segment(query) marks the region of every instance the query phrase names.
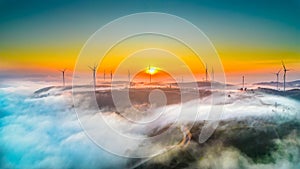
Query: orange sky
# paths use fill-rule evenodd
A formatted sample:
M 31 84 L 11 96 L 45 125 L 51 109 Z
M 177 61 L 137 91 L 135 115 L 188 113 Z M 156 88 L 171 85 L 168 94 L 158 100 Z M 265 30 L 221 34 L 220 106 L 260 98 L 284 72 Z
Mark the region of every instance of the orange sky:
M 115 46 L 107 55 L 100 65 L 98 71 L 101 72 L 105 69 L 108 71 L 115 71 L 122 61 L 123 66 L 120 67 L 125 73 L 129 67 L 138 69 L 140 64 L 144 68 L 150 65 L 160 67 L 166 71 L 170 71 L 174 73 L 178 73 L 179 78 L 185 72 L 181 67 L 185 65 L 189 67 L 192 72 L 200 76 L 204 74 L 204 65 L 193 52 L 186 47 L 175 40 L 157 36 L 144 36 L 131 38 Z M 294 52 L 266 49 L 252 49 L 243 47 L 239 48 L 234 48 L 229 46 L 216 44 L 215 46 L 222 62 L 227 77 L 234 76 L 239 76 L 242 74 L 260 74 L 265 72 L 270 73 L 275 72 L 281 68 L 281 56 L 289 56 L 284 60 L 289 68 L 294 70 L 290 74 L 296 78 L 299 73 L 300 59 L 299 54 Z M 7 57 L 1 58 L 0 66 L 2 70 L 7 70 L 14 69 L 27 72 L 35 71 L 44 72 L 53 72 L 59 69 L 68 68 L 69 72 L 73 70 L 82 44 L 77 44 L 71 47 L 58 50 L 57 48 L 49 46 L 37 49 L 20 49 L 20 51 L 13 53 L 11 57 Z M 88 60 L 86 65 L 90 65 Z M 272 74 L 269 78 L 272 79 Z M 150 49 L 144 50 L 147 48 L 152 48 Z

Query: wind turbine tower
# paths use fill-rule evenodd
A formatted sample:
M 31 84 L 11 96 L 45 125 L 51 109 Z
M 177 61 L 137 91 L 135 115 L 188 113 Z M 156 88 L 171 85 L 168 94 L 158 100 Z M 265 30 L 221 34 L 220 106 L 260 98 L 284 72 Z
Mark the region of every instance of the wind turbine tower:
M 149 79 L 151 85 L 151 66 L 149 64 L 149 71 L 148 69 L 149 73 Z
M 286 69 L 284 62 L 282 60 L 282 64 L 284 72 L 283 81 L 284 79 L 284 92 L 286 88 L 286 72 L 291 70 Z
M 212 83 L 214 80 L 214 70 L 212 66 Z
M 93 79 L 94 89 L 96 89 L 96 74 L 97 66 L 99 65 L 95 65 L 92 67 L 89 66 L 90 70 L 91 69 L 93 73 Z
M 112 83 L 112 69 L 110 72 L 110 77 Z
M 61 72 L 62 72 L 63 82 L 63 87 L 65 87 L 65 73 L 66 69 L 62 70 L 58 70 Z
M 277 82 L 276 80 L 277 84 L 277 90 L 279 90 L 279 75 L 282 69 L 281 69 L 276 73 L 275 73 L 277 80 L 276 78 Z
M 242 83 L 243 87 L 242 85 L 242 90 L 245 90 L 245 78 L 246 77 L 242 76 Z
M 128 79 L 129 89 L 131 85 L 131 80 L 130 77 L 131 79 L 130 74 L 130 70 L 128 70 Z
M 207 65 L 206 63 L 205 72 L 206 78 L 206 82 L 208 82 L 208 72 Z
M 104 82 L 106 79 L 105 69 L 104 71 L 103 78 Z

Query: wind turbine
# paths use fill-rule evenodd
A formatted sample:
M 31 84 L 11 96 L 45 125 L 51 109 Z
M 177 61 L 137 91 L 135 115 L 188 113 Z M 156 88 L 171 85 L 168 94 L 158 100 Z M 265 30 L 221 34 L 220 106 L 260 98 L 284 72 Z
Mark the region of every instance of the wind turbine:
M 243 87 L 242 85 L 242 90 L 245 90 L 245 78 L 246 77 L 242 76 L 242 81 Z
M 214 70 L 212 66 L 212 83 L 214 80 Z
M 206 82 L 208 82 L 208 72 L 207 65 L 206 63 L 205 72 L 206 78 Z
M 130 70 L 128 70 L 128 79 L 129 89 L 131 86 L 131 80 L 130 77 L 131 79 L 130 74 Z
M 279 75 L 282 69 L 280 69 L 277 73 L 273 73 L 276 75 L 277 79 L 277 90 L 279 90 Z
M 61 72 L 62 72 L 63 82 L 63 87 L 65 87 L 65 74 L 66 68 L 62 70 L 58 70 Z
M 110 72 L 110 77 L 112 83 L 112 69 Z
M 285 92 L 286 84 L 286 72 L 291 70 L 287 69 L 286 68 L 284 63 L 282 60 L 282 64 L 284 72 L 284 77 L 283 75 L 284 83 L 284 90 Z
M 149 77 L 150 83 L 151 85 L 151 66 L 149 64 L 149 71 L 148 69 L 149 73 Z
M 105 69 L 104 70 L 103 76 L 104 82 L 106 78 Z
M 93 73 L 93 79 L 94 89 L 96 89 L 96 72 L 98 65 L 95 65 L 92 67 L 89 66 L 90 70 L 91 69 Z

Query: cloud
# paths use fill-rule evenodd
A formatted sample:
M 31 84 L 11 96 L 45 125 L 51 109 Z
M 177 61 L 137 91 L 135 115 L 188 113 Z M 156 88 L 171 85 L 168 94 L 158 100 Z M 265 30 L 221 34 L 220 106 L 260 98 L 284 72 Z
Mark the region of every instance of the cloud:
M 194 126 L 191 130 L 193 134 L 193 142 L 187 148 L 176 151 L 168 152 L 155 158 L 150 160 L 139 167 L 144 169 L 153 168 L 176 167 L 180 168 L 227 169 L 238 169 L 242 168 L 249 169 L 270 169 L 274 168 L 289 169 L 295 169 L 300 167 L 300 160 L 299 115 L 299 102 L 295 100 L 279 96 L 269 95 L 257 92 L 254 93 L 234 92 L 229 91 L 231 98 L 227 100 L 224 109 L 220 124 L 212 137 L 205 144 L 199 144 L 197 139 L 203 124 L 200 122 Z M 199 116 L 198 120 L 205 120 L 209 107 L 207 100 L 203 100 L 199 113 L 205 114 Z M 186 108 L 184 120 L 192 122 L 194 112 Z M 171 108 L 177 109 L 178 105 L 172 105 L 167 108 L 167 112 L 166 116 L 173 118 Z M 191 102 L 186 105 L 196 105 Z M 157 124 L 164 124 L 163 122 Z
M 31 97 L 34 90 L 43 87 L 45 83 L 23 82 L 18 84 L 1 85 L 0 92 L 0 116 L 1 120 L 0 127 L 0 168 L 106 168 L 123 168 L 128 165 L 128 159 L 113 155 L 101 149 L 90 140 L 82 130 L 73 107 L 72 97 L 69 90 L 63 91 L 57 88 L 51 89 L 50 95 L 43 97 Z M 218 99 L 216 104 L 225 103 L 223 115 L 221 119 L 225 124 L 220 126 L 218 130 L 224 130 L 227 136 L 233 133 L 236 138 L 239 133 L 231 129 L 241 125 L 241 119 L 244 125 L 264 130 L 264 125 L 260 121 L 277 126 L 287 123 L 292 125 L 292 121 L 299 120 L 299 102 L 288 98 L 257 93 L 247 93 L 228 91 L 231 97 L 226 100 Z M 256 162 L 236 146 L 232 144 L 226 145 L 222 142 L 226 137 L 217 138 L 213 144 L 200 147 L 194 140 L 187 149 L 202 152 L 201 156 L 194 155 L 197 160 L 189 162 L 186 168 L 244 168 L 255 169 L 284 168 L 299 168 L 299 139 L 298 130 L 292 131 L 288 129 L 282 137 L 269 139 L 279 148 L 268 156 L 276 161 Z M 181 105 L 170 105 L 164 108 L 164 113 L 160 119 L 143 128 L 136 125 L 130 125 L 126 120 L 115 113 L 111 112 L 104 113 L 104 117 L 118 130 L 136 136 L 142 136 L 162 129 L 175 120 L 179 109 Z M 164 158 L 160 156 L 142 166 L 149 166 L 152 162 L 167 165 L 176 157 L 184 159 L 183 149 L 164 154 Z M 182 123 L 190 123 L 195 121 L 195 101 L 190 101 L 181 106 L 185 107 L 182 118 Z M 200 101 L 198 121 L 205 120 L 210 109 L 211 100 L 208 96 Z M 163 149 L 166 143 L 172 143 L 171 137 L 182 138 L 182 133 L 170 131 L 168 137 L 154 144 L 151 151 Z M 121 140 L 113 140 L 103 131 L 96 128 L 100 138 L 104 139 L 105 143 L 125 148 Z M 89 110 L 89 103 L 82 94 L 82 109 Z M 90 119 L 99 115 L 86 113 L 83 118 Z M 130 109 L 126 109 L 125 115 L 135 112 Z M 159 107 L 154 114 L 163 111 Z M 225 122 L 234 122 L 231 126 Z M 96 125 L 96 120 L 91 126 Z M 254 133 L 248 132 L 250 136 Z
M 101 149 L 89 140 L 82 130 L 77 120 L 76 114 L 71 107 L 72 103 L 70 95 L 66 94 L 41 98 L 31 98 L 18 92 L 22 91 L 26 88 L 12 90 L 5 88 L 0 88 L 0 112 L 1 116 L 0 131 L 0 153 L 1 157 L 0 168 L 118 168 L 125 165 L 125 159 L 113 155 Z
M 299 168 L 300 164 L 299 157 L 300 159 L 299 146 L 300 140 L 298 136 L 293 132 L 285 138 L 280 140 L 279 139 L 275 140 L 278 148 L 274 151 L 267 157 L 263 157 L 258 160 L 260 161 L 254 161 L 238 149 L 232 146 L 225 146 L 221 143 L 216 143 L 206 148 L 204 155 L 193 165 L 198 168 L 208 169 L 238 169 L 242 168 L 249 169 L 272 169 L 276 168 L 285 169 L 295 169 Z

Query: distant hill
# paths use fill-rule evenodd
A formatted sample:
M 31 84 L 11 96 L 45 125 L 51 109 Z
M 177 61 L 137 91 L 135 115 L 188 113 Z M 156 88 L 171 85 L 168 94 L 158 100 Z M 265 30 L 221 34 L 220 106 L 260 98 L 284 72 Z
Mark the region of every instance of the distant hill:
M 290 87 L 299 88 L 300 86 L 300 80 L 298 80 L 294 81 L 286 82 L 286 87 Z M 259 85 L 272 86 L 277 86 L 277 82 L 272 81 L 270 82 L 263 82 L 255 83 L 255 85 Z M 281 82 L 279 82 L 279 86 L 283 86 L 283 83 Z
M 295 89 L 284 91 L 280 91 L 268 88 L 258 88 L 257 91 L 262 92 L 268 94 L 277 95 L 289 97 L 297 100 L 300 100 L 300 89 Z
M 190 87 L 195 85 L 195 84 L 199 86 L 197 87 L 209 87 L 213 85 L 215 87 L 224 87 L 225 85 L 228 86 L 234 86 L 230 84 L 226 84 L 219 82 L 212 82 L 210 81 L 206 82 L 198 81 L 196 82 L 183 82 L 175 83 L 171 83 L 172 85 L 177 86 L 180 84 L 183 87 Z

